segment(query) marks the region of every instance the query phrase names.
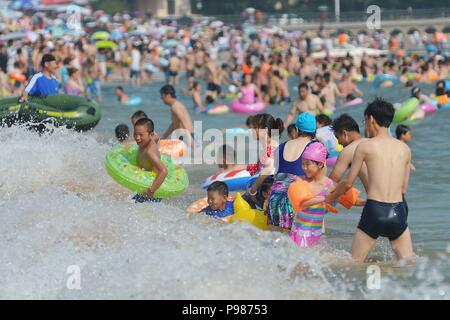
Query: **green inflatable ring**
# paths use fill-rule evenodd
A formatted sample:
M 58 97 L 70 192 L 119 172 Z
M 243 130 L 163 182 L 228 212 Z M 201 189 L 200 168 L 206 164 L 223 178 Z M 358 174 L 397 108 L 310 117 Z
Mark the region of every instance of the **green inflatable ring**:
M 330 117 L 334 114 L 334 110 L 330 108 L 326 108 L 328 109 L 323 110 L 322 114 L 323 114 Z
M 399 123 L 403 121 L 415 111 L 419 105 L 419 101 L 416 97 L 411 97 L 400 105 L 400 106 L 395 112 L 395 113 L 393 121 L 395 123 Z
M 119 145 L 112 148 L 107 154 L 105 160 L 105 166 L 108 173 L 115 181 L 124 187 L 134 192 L 143 193 L 151 187 L 156 176 L 154 172 L 145 171 L 137 166 L 137 159 L 138 145 L 127 146 Z M 180 195 L 186 190 L 189 184 L 188 176 L 185 170 L 180 166 L 173 163 L 170 157 L 162 154 L 161 159 L 168 171 L 168 175 L 161 186 L 155 193 L 155 198 L 172 198 Z
M 29 97 L 27 102 L 20 104 L 18 101 L 19 97 L 0 99 L 0 121 L 5 123 L 11 125 L 17 122 L 28 122 L 39 123 L 50 120 L 54 120 L 56 125 L 64 125 L 70 128 L 74 128 L 78 130 L 88 130 L 96 126 L 101 118 L 101 110 L 99 105 L 94 101 L 81 96 L 74 96 L 62 94 L 50 95 L 46 97 Z

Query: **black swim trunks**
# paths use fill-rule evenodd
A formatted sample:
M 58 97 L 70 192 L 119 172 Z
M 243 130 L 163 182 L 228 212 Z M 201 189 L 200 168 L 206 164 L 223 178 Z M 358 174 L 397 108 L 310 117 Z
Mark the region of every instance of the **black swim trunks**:
M 385 203 L 368 199 L 362 213 L 358 228 L 375 240 L 380 236 L 389 238 L 392 241 L 400 237 L 407 228 L 408 227 L 407 220 L 407 211 L 404 202 L 394 203 Z
M 218 93 L 216 94 L 221 94 L 222 90 L 221 86 L 213 82 L 209 82 L 211 83 L 208 83 L 207 88 L 208 91 L 215 91 Z
M 137 194 L 131 199 L 136 201 L 134 202 L 137 203 L 143 203 L 148 202 L 153 203 L 157 203 L 161 202 L 161 198 L 148 198 L 140 194 Z
M 174 77 L 178 76 L 178 71 L 170 71 L 169 69 L 169 76 Z

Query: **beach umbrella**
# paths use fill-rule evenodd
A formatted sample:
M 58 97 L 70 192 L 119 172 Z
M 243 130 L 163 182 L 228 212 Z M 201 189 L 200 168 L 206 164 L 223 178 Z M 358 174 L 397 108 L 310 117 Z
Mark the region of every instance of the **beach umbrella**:
M 435 33 L 436 32 L 436 28 L 435 28 L 431 26 L 430 26 L 426 28 L 425 31 L 426 33 L 431 34 Z
M 442 31 L 442 32 L 446 33 L 450 33 L 450 25 L 448 25 L 444 27 Z
M 104 31 L 97 31 L 93 33 L 91 37 L 95 40 L 108 40 L 110 38 L 110 34 L 108 32 Z
M 117 46 L 118 45 L 114 42 L 109 40 L 101 40 L 96 42 L 96 47 L 99 49 L 115 49 Z

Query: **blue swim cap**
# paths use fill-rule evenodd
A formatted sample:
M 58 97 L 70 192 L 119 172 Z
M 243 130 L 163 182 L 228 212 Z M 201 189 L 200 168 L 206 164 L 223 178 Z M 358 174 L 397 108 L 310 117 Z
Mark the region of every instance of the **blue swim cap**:
M 316 121 L 315 117 L 311 114 L 308 112 L 304 112 L 298 116 L 295 123 L 298 130 L 305 133 L 315 133 L 317 128 Z

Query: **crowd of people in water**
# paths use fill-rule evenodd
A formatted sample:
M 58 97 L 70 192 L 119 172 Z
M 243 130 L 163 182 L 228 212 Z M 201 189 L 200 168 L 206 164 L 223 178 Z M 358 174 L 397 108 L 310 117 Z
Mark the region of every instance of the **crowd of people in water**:
M 143 110 L 132 115 L 133 137 L 139 148 L 137 159 L 141 168 L 157 173 L 153 183 L 149 189 L 133 198 L 136 202 L 161 201 L 153 196 L 169 173 L 160 158 L 158 142 L 171 136 L 174 131 L 180 129 L 187 132 L 186 145 L 193 145 L 195 141 L 191 110 L 178 100 L 176 91 L 192 96 L 192 102 L 197 111 L 204 111 L 225 98 L 238 99 L 247 105 L 259 101 L 265 108 L 272 104 L 291 104 L 287 119 L 275 119 L 267 109 L 247 118 L 246 126 L 255 130 L 255 137 L 263 146 L 257 162 L 244 167 L 255 178 L 243 196 L 252 208 L 264 210 L 272 230 L 289 232 L 291 239 L 300 247 L 312 247 L 321 241 L 324 215 L 331 211 L 342 196 L 351 191 L 358 177 L 367 193 L 367 200 L 357 199 L 351 204 L 364 207 L 351 249 L 354 260 L 364 262 L 379 236 L 389 239 L 398 258 L 414 257 L 407 221 L 408 209 L 405 198 L 408 188 L 410 171 L 415 169 L 411 162 L 411 152 L 407 144 L 411 139 L 411 129 L 404 125 L 398 125 L 395 138 L 391 136 L 388 129 L 393 121 L 395 109 L 392 103 L 379 98 L 368 102 L 364 112 L 364 124 L 367 137 L 363 137 L 356 121 L 346 113 L 332 120 L 329 115 L 340 105 L 364 96 L 356 84 L 360 81 L 375 81 L 380 74 L 386 78 L 378 85 L 386 87 L 399 83 L 411 89 L 411 95 L 425 101 L 432 98 L 423 94 L 414 84 L 437 82 L 435 96 L 440 98 L 439 105 L 448 104 L 448 93 L 445 81 L 449 76 L 449 57 L 445 53 L 445 39 L 441 37 L 425 40 L 436 44 L 437 52 L 409 55 L 398 35 L 387 36 L 377 33 L 372 36 L 361 34 L 354 37 L 338 35 L 335 39 L 324 33 L 291 33 L 265 28 L 256 33 L 223 25 L 195 25 L 189 28 L 164 27 L 154 20 L 142 20 L 136 26 L 128 19 L 118 16 L 124 34 L 136 28 L 134 36 L 111 40 L 106 49 L 89 36 L 82 36 L 74 42 L 40 34 L 35 41 L 25 38 L 0 43 L 0 95 L 19 95 L 23 102 L 30 96 L 56 94 L 83 95 L 101 101 L 101 84 L 116 81 L 142 87 L 152 80 L 153 74 L 162 72 L 167 83 L 160 90 L 161 101 L 171 109 L 172 122 L 161 136 L 156 133 L 154 123 Z M 219 181 L 211 184 L 207 190 L 208 206 L 202 210 L 208 215 L 225 220 L 234 214 L 227 184 Z M 348 43 L 364 44 L 379 49 L 389 49 L 389 54 L 334 57 L 330 53 L 334 41 L 341 45 Z M 225 170 L 233 170 L 242 165 L 235 162 L 236 153 L 231 146 L 224 145 L 218 163 Z M 116 136 L 120 143 L 130 145 L 131 132 L 125 123 L 116 127 Z M 313 196 L 297 203 L 288 193 L 299 182 L 299 194 L 307 189 Z M 292 76 L 299 77 L 298 100 L 292 96 L 287 81 Z M 290 140 L 281 144 L 271 136 L 274 131 L 280 134 L 287 129 Z M 115 93 L 122 104 L 128 99 L 122 86 L 118 86 Z M 112 24 L 104 23 L 96 32 L 113 33 Z M 314 58 L 315 49 L 328 51 L 326 58 Z M 327 170 L 331 153 L 336 155 L 331 172 Z M 186 77 L 187 87 L 180 88 L 180 77 Z M 421 44 L 424 40 L 415 33 L 411 38 Z M 38 31 L 34 24 L 22 24 L 33 31 Z M 20 25 L 8 23 L 11 32 Z M 136 35 L 143 30 L 145 35 Z

